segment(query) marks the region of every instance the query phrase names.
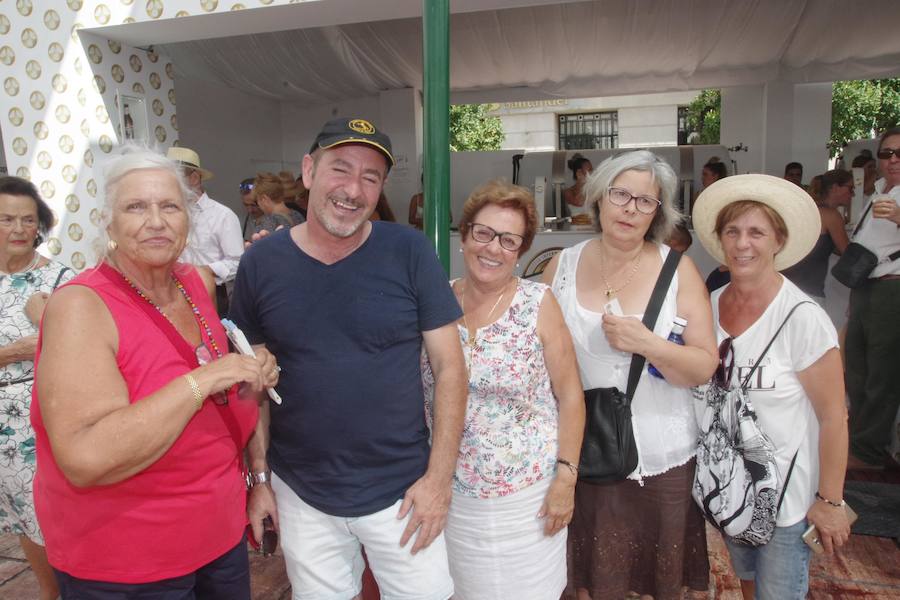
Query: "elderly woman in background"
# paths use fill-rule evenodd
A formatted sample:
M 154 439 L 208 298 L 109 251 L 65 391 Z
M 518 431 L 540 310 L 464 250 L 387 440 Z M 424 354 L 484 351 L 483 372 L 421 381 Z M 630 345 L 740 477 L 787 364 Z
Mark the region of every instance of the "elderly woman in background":
M 681 217 L 673 204 L 678 179 L 669 165 L 651 152 L 637 150 L 608 159 L 595 168 L 584 189 L 600 236 L 561 251 L 543 274 L 552 285 L 573 338 L 584 390 L 615 387 L 625 392 L 632 353 L 642 354 L 663 377 L 642 372 L 631 406 L 638 457 L 638 468 L 623 481 L 604 484 L 578 483 L 574 517 L 569 530 L 569 596 L 595 600 L 621 600 L 630 592 L 652 595 L 656 600 L 681 598 L 683 587 L 706 590 L 709 570 L 703 519 L 691 499 L 697 433 L 690 387 L 707 381 L 715 368 L 715 349 L 710 308 L 703 282 L 691 259 L 682 257 L 666 294 L 653 332 L 640 322 L 669 250 L 663 243 Z M 667 340 L 677 316 L 687 321 L 682 346 Z
M 885 448 L 897 434 L 890 431 L 900 408 L 900 379 L 897 367 L 897 358 L 900 353 L 900 237 L 900 126 L 886 131 L 880 139 L 877 157 L 882 178 L 875 183 L 875 193 L 870 198 L 853 240 L 875 254 L 878 262 L 865 283 L 851 291 L 845 353 L 846 357 L 847 387 L 850 400 L 850 463 L 852 468 L 881 468 L 889 458 Z
M 37 444 L 36 509 L 63 598 L 99 597 L 102 592 L 120 597 L 249 598 L 248 562 L 244 536 L 246 487 L 242 476 L 241 453 L 255 425 L 258 411 L 255 393 L 277 382 L 275 359 L 261 347 L 255 358 L 231 353 L 214 307 L 214 280 L 193 267 L 176 262 L 186 243 L 190 226 L 186 187 L 175 163 L 147 150 L 126 149 L 108 165 L 101 230 L 107 239 L 105 259 L 58 290 L 47 304 L 36 362 L 36 391 L 31 409 Z
M 572 343 L 556 301 L 546 285 L 522 279 L 513 274 L 518 258 L 530 247 L 538 224 L 533 199 L 526 189 L 497 180 L 475 190 L 465 203 L 460 228 L 466 275 L 452 284 L 464 314 L 458 326 L 470 379 L 466 420 L 453 486 L 454 490 L 445 534 L 456 600 L 517 600 L 558 598 L 566 583 L 566 525 L 571 519 L 578 460 L 584 424 L 584 407 Z M 426 356 L 423 372 L 429 416 L 433 405 L 434 381 Z
M 33 360 L 37 343 L 39 322 L 49 294 L 60 284 L 70 279 L 75 273 L 64 265 L 41 256 L 36 250 L 53 224 L 53 214 L 32 183 L 17 177 L 0 177 L 0 297 L 3 301 L 0 316 L 0 435 L 3 459 L 0 463 L 0 531 L 15 533 L 38 581 L 41 599 L 55 599 L 58 594 L 55 578 L 47 560 L 42 537 L 34 512 L 32 485 L 35 467 L 34 434 L 29 422 L 33 374 Z
M 830 552 L 849 538 L 849 525 L 842 498 L 847 451 L 847 429 L 843 379 L 836 331 L 825 311 L 779 272 L 807 254 L 820 234 L 819 211 L 806 192 L 789 181 L 765 175 L 739 175 L 715 184 L 700 195 L 692 213 L 695 231 L 707 252 L 730 267 L 731 283 L 711 295 L 722 364 L 721 371 L 726 382 L 733 376 L 734 384 L 758 359 L 771 339 L 775 339 L 749 384 L 749 395 L 760 428 L 772 441 L 783 490 L 783 500 L 777 513 L 774 537 L 765 545 L 753 547 L 726 540 L 736 574 L 740 577 L 745 600 L 800 600 L 806 597 L 810 551 L 801 538 L 809 523 L 816 526 L 825 551 Z

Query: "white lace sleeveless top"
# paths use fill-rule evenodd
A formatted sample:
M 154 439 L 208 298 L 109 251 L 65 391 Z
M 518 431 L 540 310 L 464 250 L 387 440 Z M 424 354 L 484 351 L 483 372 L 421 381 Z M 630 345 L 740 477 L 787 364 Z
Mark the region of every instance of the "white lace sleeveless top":
M 645 365 L 632 402 L 633 428 L 639 455 L 638 468 L 628 477 L 633 479 L 660 474 L 685 463 L 695 455 L 698 431 L 693 411 L 691 389 L 671 386 L 664 380 L 650 375 Z M 614 386 L 625 392 L 632 355 L 614 350 L 609 344 L 601 327 L 602 315 L 581 306 L 578 302 L 576 292 L 576 270 L 582 250 L 589 240 L 562 251 L 551 288 L 559 302 L 573 339 L 584 389 Z M 677 306 L 678 276 L 676 272 L 665 297 L 654 331 L 656 335 L 667 338 L 672 329 Z M 669 250 L 668 246 L 659 245 L 660 255 L 664 262 Z M 644 315 L 628 315 L 641 319 Z

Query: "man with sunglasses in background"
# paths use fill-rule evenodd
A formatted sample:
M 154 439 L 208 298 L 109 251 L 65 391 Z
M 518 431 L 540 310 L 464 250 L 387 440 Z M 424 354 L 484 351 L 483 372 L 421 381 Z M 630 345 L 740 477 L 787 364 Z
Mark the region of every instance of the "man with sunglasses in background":
M 846 362 L 846 384 L 850 402 L 850 418 L 849 422 L 850 454 L 848 458 L 848 469 L 882 468 L 898 458 L 900 447 L 897 431 L 900 406 L 900 379 L 897 368 L 897 358 L 900 353 L 900 216 L 900 127 L 895 126 L 881 135 L 877 154 L 879 171 L 883 178 L 875 182 L 875 193 L 871 196 L 852 240 L 875 254 L 878 261 L 865 283 L 851 290 L 845 350 Z M 893 459 L 885 450 L 893 445 Z
M 167 150 L 167 158 L 181 165 L 186 183 L 195 196 L 195 201 L 191 203 L 191 230 L 187 245 L 181 256 L 181 261 L 209 269 L 215 275 L 217 309 L 220 316 L 227 314 L 229 294 L 228 290 L 237 272 L 238 264 L 243 253 L 243 239 L 240 222 L 234 211 L 209 197 L 203 186 L 203 182 L 212 178 L 213 173 L 201 167 L 199 155 L 189 148 L 172 146 Z
M 283 368 L 278 389 L 284 403 L 263 405 L 256 433 L 249 444 L 251 489 L 247 513 L 258 540 L 264 517 L 271 516 L 279 530 L 294 599 L 354 598 L 362 591 L 363 547 L 383 597 L 446 600 L 453 592 L 443 536 L 466 407 L 466 376 L 456 323 L 462 314 L 433 248 L 421 233 L 402 224 L 369 221 L 394 161 L 389 138 L 364 119 L 336 118 L 325 124 L 302 163 L 303 182 L 309 193 L 307 222 L 269 234 L 248 248 L 238 273 L 230 316 L 253 343 L 267 345 Z M 425 419 L 420 357 L 424 345 L 436 379 L 433 437 L 430 444 Z

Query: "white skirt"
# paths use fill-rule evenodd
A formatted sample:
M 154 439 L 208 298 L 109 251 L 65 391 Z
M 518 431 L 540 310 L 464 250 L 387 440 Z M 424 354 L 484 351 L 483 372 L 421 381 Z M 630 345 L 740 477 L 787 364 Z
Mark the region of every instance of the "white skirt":
M 445 534 L 451 575 L 455 586 L 454 600 L 546 600 L 559 598 L 566 584 L 566 551 L 567 529 L 563 529 L 552 537 L 544 536 L 544 520 L 536 518 L 550 484 L 550 480 L 544 480 L 508 496 L 484 499 L 453 493 Z

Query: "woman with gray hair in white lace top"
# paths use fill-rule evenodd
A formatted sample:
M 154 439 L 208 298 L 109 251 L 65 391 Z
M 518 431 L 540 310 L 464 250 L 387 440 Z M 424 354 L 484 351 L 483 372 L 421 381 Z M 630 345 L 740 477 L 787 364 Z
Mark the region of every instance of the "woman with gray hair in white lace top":
M 681 217 L 673 202 L 678 179 L 669 165 L 649 151 L 633 151 L 605 160 L 593 171 L 584 189 L 599 236 L 557 254 L 544 273 L 544 282 L 551 283 L 572 335 L 584 390 L 613 387 L 625 392 L 632 354 L 642 354 L 662 378 L 642 370 L 631 405 L 633 433 L 638 456 L 637 467 L 623 480 L 596 485 L 580 480 L 576 488 L 574 516 L 569 531 L 569 584 L 565 597 L 598 600 L 619 600 L 631 592 L 650 595 L 657 599 L 680 598 L 684 586 L 706 590 L 709 570 L 703 521 L 690 496 L 697 431 L 694 419 L 690 387 L 707 381 L 717 365 L 710 307 L 702 279 L 692 261 L 682 256 L 666 293 L 653 331 L 640 322 L 670 249 L 663 242 Z M 678 316 L 687 321 L 681 345 L 666 340 Z

